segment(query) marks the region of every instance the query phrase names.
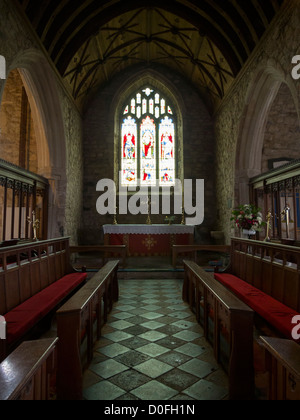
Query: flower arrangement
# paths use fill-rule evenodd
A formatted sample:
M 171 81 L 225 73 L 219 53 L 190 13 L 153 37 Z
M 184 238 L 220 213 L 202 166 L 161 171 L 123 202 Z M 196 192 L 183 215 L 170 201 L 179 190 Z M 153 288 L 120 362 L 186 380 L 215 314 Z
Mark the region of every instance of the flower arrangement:
M 234 226 L 240 229 L 256 231 L 261 231 L 262 227 L 266 224 L 263 220 L 262 217 L 261 209 L 253 205 L 249 204 L 244 204 L 246 205 L 241 205 L 236 209 L 232 211 L 232 215 L 231 220 L 233 222 Z

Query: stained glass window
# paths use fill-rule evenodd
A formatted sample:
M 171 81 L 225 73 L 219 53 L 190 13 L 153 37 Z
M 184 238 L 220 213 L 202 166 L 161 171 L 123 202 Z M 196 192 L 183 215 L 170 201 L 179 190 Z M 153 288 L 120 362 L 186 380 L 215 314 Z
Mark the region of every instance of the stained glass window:
M 124 107 L 121 133 L 122 137 L 121 146 L 121 171 L 122 175 L 121 180 L 122 186 L 137 186 L 139 179 L 142 186 L 174 186 L 176 175 L 176 140 L 175 117 L 172 110 L 172 107 L 168 100 L 159 93 L 147 86 L 140 90 L 128 100 Z

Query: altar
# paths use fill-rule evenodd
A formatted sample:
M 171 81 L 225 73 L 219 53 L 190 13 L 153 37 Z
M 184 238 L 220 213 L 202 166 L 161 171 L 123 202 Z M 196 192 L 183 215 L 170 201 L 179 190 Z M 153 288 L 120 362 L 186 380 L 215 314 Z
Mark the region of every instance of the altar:
M 127 247 L 128 257 L 141 256 L 172 256 L 172 245 L 186 245 L 193 244 L 194 240 L 194 226 L 178 225 L 104 225 L 103 228 L 105 245 L 126 245 Z

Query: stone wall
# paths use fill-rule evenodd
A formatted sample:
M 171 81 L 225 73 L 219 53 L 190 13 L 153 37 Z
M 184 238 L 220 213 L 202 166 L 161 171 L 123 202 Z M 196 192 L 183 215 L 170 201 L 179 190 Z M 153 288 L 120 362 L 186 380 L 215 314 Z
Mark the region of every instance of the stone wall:
M 38 173 L 36 142 L 34 126 L 26 93 L 24 93 L 24 87 L 19 73 L 16 69 L 9 73 L 6 83 L 1 103 L 0 112 L 0 148 L 3 159 L 32 172 Z M 23 138 L 24 148 L 20 147 L 21 138 Z M 25 114 L 22 121 L 22 112 Z M 22 100 L 26 103 L 22 106 Z M 21 96 L 26 95 L 24 99 Z
M 241 174 L 249 176 L 244 181 L 244 189 L 248 189 L 249 177 L 256 175 L 257 167 L 261 168 L 263 147 L 266 135 L 266 149 L 270 140 L 270 131 L 275 132 L 277 127 L 279 132 L 283 127 L 278 119 L 279 114 L 284 115 L 286 107 L 291 108 L 291 96 L 293 100 L 294 112 L 298 113 L 300 101 L 300 82 L 292 79 L 291 72 L 293 67 L 291 63 L 292 57 L 300 53 L 299 47 L 300 31 L 300 7 L 299 2 L 292 0 L 285 4 L 281 15 L 276 19 L 263 39 L 241 72 L 217 113 L 215 126 L 217 147 L 216 152 L 216 162 L 218 222 L 218 229 L 224 231 L 226 236 L 226 242 L 229 242 L 232 231 L 230 224 L 231 210 L 233 206 L 244 203 L 239 201 L 241 196 L 241 189 L 236 188 L 235 184 Z M 256 92 L 257 84 L 264 77 L 269 84 L 270 90 L 278 85 L 285 84 L 290 92 L 288 104 L 282 103 L 276 111 L 277 116 L 274 115 L 274 109 L 280 103 L 275 104 L 270 116 L 269 125 L 267 125 L 269 112 L 273 101 L 268 103 L 268 93 L 263 90 L 263 84 L 260 92 Z M 258 116 L 261 120 L 248 121 L 251 110 L 254 116 L 256 104 L 261 112 Z M 272 149 L 276 148 L 275 142 L 284 144 L 284 137 L 278 135 L 273 139 Z M 296 129 L 294 117 L 291 130 L 296 132 L 295 138 L 299 140 L 299 125 Z M 300 151 L 299 146 L 294 158 L 300 158 Z M 261 132 L 260 136 L 251 136 L 251 132 Z M 254 160 L 255 171 L 252 171 L 251 164 Z M 262 126 L 254 130 L 254 124 Z M 256 97 L 250 96 L 254 91 Z M 244 145 L 242 138 L 247 140 Z M 287 126 L 283 130 L 290 130 Z M 251 97 L 252 103 L 248 105 Z
M 262 174 L 273 168 L 269 165 L 269 161 L 274 161 L 274 164 L 280 164 L 275 162 L 283 161 L 286 159 L 294 159 L 300 157 L 299 145 L 300 135 L 300 130 L 298 116 L 294 101 L 290 91 L 286 84 L 282 84 L 268 114 L 265 131 L 264 139 L 262 163 Z
M 82 119 L 70 96 L 66 91 L 44 53 L 39 41 L 30 29 L 11 0 L 0 0 L 1 31 L 0 36 L 0 55 L 5 57 L 7 69 L 7 76 L 13 70 L 18 69 L 26 83 L 26 88 L 30 90 L 29 95 L 33 101 L 31 105 L 34 115 L 37 140 L 38 159 L 39 163 L 37 172 L 49 179 L 50 184 L 49 211 L 49 237 L 55 237 L 63 234 L 71 236 L 71 243 L 77 243 L 78 228 L 81 222 L 82 202 L 82 131 L 81 127 Z M 0 102 L 3 95 L 6 81 L 0 79 Z M 6 159 L 1 152 L 0 157 Z
M 123 90 L 128 89 L 127 80 L 133 80 L 134 86 L 138 86 L 139 75 L 142 74 L 141 68 L 134 68 L 119 76 L 98 92 L 88 106 L 84 118 L 84 159 L 83 212 L 83 226 L 81 240 L 87 243 L 99 243 L 102 239 L 102 225 L 113 222 L 113 216 L 100 216 L 96 210 L 96 202 L 100 193 L 96 193 L 97 182 L 105 178 L 115 179 L 115 174 L 118 167 L 118 153 L 115 148 L 115 139 L 120 128 L 115 126 L 115 115 L 120 97 L 124 94 Z M 160 67 L 155 67 L 155 78 L 153 75 L 153 84 L 158 77 L 162 84 L 166 85 L 176 98 L 182 117 L 183 163 L 185 179 L 205 179 L 205 219 L 203 224 L 197 228 L 197 240 L 204 242 L 210 241 L 210 231 L 215 229 L 215 200 L 214 155 L 215 145 L 213 129 L 213 122 L 197 92 L 186 81 L 170 71 Z M 141 224 L 146 222 L 147 216 L 143 215 L 133 216 L 118 216 L 118 223 L 136 223 Z M 163 223 L 166 215 L 152 216 L 152 223 Z M 180 214 L 177 219 L 177 223 L 181 222 Z

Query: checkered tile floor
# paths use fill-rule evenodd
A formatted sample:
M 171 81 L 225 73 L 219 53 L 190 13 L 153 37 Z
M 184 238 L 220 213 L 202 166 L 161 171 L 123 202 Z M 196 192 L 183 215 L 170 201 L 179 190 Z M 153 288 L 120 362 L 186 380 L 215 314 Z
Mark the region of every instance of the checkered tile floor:
M 180 280 L 120 280 L 120 300 L 114 307 L 107 324 L 102 331 L 102 339 L 96 343 L 95 349 L 94 360 L 84 375 L 84 400 L 218 400 L 227 399 L 228 393 L 228 385 L 227 376 L 215 361 L 212 349 L 203 336 L 203 331 L 196 321 L 194 316 L 181 298 L 182 284 Z

